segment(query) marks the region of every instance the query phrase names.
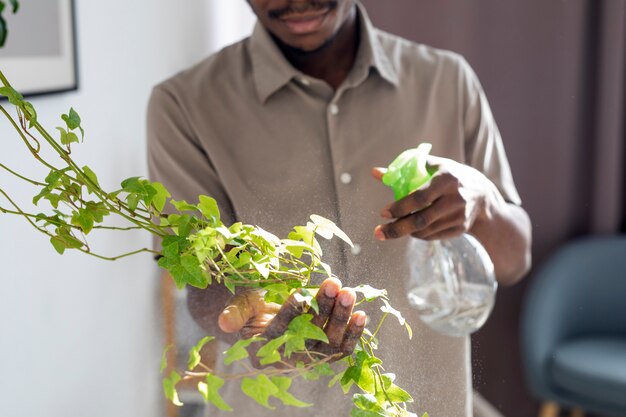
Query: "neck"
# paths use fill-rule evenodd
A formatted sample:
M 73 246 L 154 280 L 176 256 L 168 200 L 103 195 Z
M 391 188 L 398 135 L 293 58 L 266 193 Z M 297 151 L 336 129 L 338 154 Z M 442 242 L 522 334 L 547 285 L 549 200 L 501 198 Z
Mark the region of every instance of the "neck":
M 334 37 L 317 50 L 309 52 L 295 49 L 274 38 L 286 58 L 293 66 L 306 75 L 326 81 L 335 91 L 346 78 L 355 62 L 360 39 L 360 30 L 355 6 L 350 15 L 342 25 Z

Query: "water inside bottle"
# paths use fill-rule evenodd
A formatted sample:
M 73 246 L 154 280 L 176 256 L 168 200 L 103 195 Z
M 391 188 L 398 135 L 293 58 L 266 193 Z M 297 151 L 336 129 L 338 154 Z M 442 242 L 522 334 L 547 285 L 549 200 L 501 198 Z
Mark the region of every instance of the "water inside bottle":
M 494 291 L 492 286 L 468 283 L 463 284 L 462 295 L 450 293 L 446 284 L 442 282 L 434 282 L 429 285 L 415 288 L 408 292 L 407 296 L 411 305 L 418 310 L 421 319 L 431 327 L 444 334 L 452 336 L 461 336 L 469 334 L 481 328 L 486 321 L 494 305 Z
M 443 334 L 453 336 L 465 336 L 477 331 L 487 320 L 494 305 L 497 287 L 493 265 L 486 251 L 478 241 L 470 235 L 465 234 L 456 238 L 440 241 L 421 241 L 417 239 L 410 241 L 407 254 L 409 262 L 409 275 L 406 282 L 407 297 L 411 305 L 418 310 L 420 318 L 430 327 Z

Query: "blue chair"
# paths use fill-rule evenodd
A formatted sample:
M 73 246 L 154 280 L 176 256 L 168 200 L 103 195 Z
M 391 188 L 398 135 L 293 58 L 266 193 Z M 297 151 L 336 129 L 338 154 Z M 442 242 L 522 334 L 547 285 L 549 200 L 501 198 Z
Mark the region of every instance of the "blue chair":
M 545 417 L 557 417 L 560 407 L 576 410 L 572 415 L 583 416 L 582 410 L 609 416 L 626 417 L 626 236 L 588 238 L 567 245 L 560 249 L 543 264 L 536 274 L 525 297 L 522 313 L 522 352 L 527 382 L 534 395 L 544 402 L 540 416 Z

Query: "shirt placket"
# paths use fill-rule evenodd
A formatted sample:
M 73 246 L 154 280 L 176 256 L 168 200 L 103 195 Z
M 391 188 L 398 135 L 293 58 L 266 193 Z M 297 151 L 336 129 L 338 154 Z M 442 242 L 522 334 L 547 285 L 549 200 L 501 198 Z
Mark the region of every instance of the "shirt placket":
M 350 155 L 347 154 L 345 146 L 341 146 L 341 141 L 346 141 L 345 132 L 347 124 L 345 119 L 348 115 L 342 112 L 343 95 L 352 87 L 348 84 L 339 88 L 328 103 L 326 111 L 327 128 L 330 154 L 333 170 L 334 195 L 337 223 L 340 228 L 350 235 L 354 236 L 350 230 L 345 230 L 346 219 L 344 217 L 350 209 L 356 173 L 352 171 L 352 166 L 350 162 Z M 346 275 L 343 279 L 348 282 L 354 279 L 350 260 L 361 253 L 361 244 L 357 241 L 353 241 L 354 246 L 351 248 L 344 244 L 340 245 L 342 265 Z

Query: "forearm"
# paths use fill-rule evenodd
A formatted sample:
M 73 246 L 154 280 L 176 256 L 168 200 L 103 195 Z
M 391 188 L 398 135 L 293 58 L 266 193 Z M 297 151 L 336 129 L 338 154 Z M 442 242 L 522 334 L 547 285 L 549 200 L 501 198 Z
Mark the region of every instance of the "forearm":
M 232 343 L 237 340 L 236 335 L 224 333 L 218 326 L 218 318 L 227 304 L 232 295 L 228 289 L 222 285 L 213 284 L 205 289 L 200 289 L 192 287 L 188 287 L 187 300 L 187 304 L 190 314 L 202 329 L 208 334 L 228 343 Z
M 486 207 L 485 214 L 477 219 L 470 231 L 482 244 L 489 254 L 494 264 L 496 277 L 499 283 L 505 285 L 511 285 L 519 281 L 528 271 L 531 265 L 531 225 L 529 217 L 523 208 L 500 199 L 497 199 Z

